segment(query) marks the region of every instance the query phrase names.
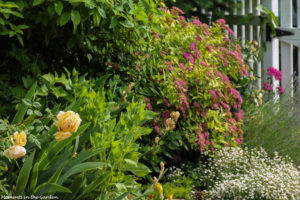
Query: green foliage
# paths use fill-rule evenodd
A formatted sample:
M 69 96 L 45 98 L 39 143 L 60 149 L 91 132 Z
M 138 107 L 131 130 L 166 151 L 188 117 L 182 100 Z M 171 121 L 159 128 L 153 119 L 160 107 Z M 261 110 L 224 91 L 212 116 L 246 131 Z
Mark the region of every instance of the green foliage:
M 225 14 L 225 12 L 232 13 L 233 13 L 234 10 L 240 6 L 240 2 L 233 0 L 212 0 L 208 1 L 204 0 L 191 0 L 187 1 L 181 0 L 167 0 L 166 3 L 169 7 L 175 6 L 183 10 L 183 11 L 187 17 L 197 16 L 200 17 L 201 21 L 206 22 L 208 22 L 208 15 L 205 15 L 201 13 L 201 9 L 205 9 L 207 13 L 211 11 L 213 13 L 213 17 L 216 19 L 220 18 L 224 18 Z
M 191 185 L 185 184 L 180 185 L 175 183 L 165 183 L 167 184 L 163 184 L 164 192 L 164 196 L 167 197 L 168 197 L 169 194 L 172 194 L 173 196 L 173 198 L 180 199 L 190 200 L 191 199 L 192 189 Z
M 249 82 L 248 67 L 242 57 L 242 49 L 236 41 L 227 37 L 226 31 L 232 31 L 226 26 L 224 21 L 220 20 L 209 27 L 195 18 L 192 22 L 187 22 L 180 14 L 180 9 L 176 8 L 169 10 L 163 7 L 164 13 L 160 20 L 160 32 L 154 32 L 148 47 L 136 52 L 137 59 L 135 72 L 127 71 L 136 79 L 136 93 L 144 97 L 147 104 L 147 109 L 152 109 L 159 114 L 152 123 L 158 137 L 162 136 L 160 141 L 161 153 L 165 158 L 173 158 L 180 147 L 188 151 L 203 151 L 207 149 L 213 150 L 227 145 L 236 147 L 243 139 L 243 133 L 241 129 L 242 121 L 242 112 L 241 105 L 243 101 L 241 96 L 237 89 L 243 82 L 244 86 Z M 146 148 L 150 149 L 153 143 L 155 134 L 147 140 Z M 177 111 L 181 113 L 177 122 L 171 114 Z M 148 161 L 159 160 L 155 154 L 152 159 L 148 153 Z
M 273 98 L 265 101 L 261 104 L 253 105 L 247 109 L 247 111 L 245 114 L 245 123 L 243 128 L 245 133 L 245 145 L 251 148 L 258 147 L 263 147 L 268 153 L 272 155 L 276 151 L 282 155 L 291 157 L 295 162 L 299 163 L 299 136 L 300 132 L 299 103 L 299 98 L 297 94 L 293 97 L 291 97 L 290 92 L 286 91 L 278 100 Z
M 98 197 L 106 199 L 121 196 L 125 198 L 130 194 L 136 196 L 141 194 L 140 185 L 136 181 L 151 172 L 146 166 L 139 162 L 139 145 L 136 141 L 144 135 L 150 134 L 152 130 L 142 125 L 154 117 L 154 113 L 146 110 L 143 102 L 126 102 L 121 98 L 121 102 L 107 101 L 105 92 L 103 88 L 107 76 L 90 82 L 85 80 L 85 76 L 78 76 L 77 72 L 73 70 L 73 75 L 69 74 L 60 76 L 51 74 L 43 75 L 39 82 L 34 84 L 28 92 L 20 105 L 12 123 L 1 120 L 1 132 L 6 133 L 7 137 L 1 137 L 1 155 L 9 146 L 9 142 L 13 132 L 24 130 L 27 134 L 27 143 L 25 147 L 28 155 L 22 159 L 10 160 L 2 156 L 0 158 L 5 164 L 1 171 L 1 177 L 6 177 L 1 188 L 1 194 L 9 195 L 13 192 L 19 195 L 57 195 L 61 199 L 94 199 Z M 58 131 L 55 125 L 51 120 L 63 107 L 65 111 L 72 110 L 79 113 L 82 121 L 79 129 L 68 138 L 62 141 L 56 141 L 53 135 Z M 57 82 L 67 87 L 62 89 L 66 95 L 56 97 L 63 100 L 60 106 L 55 100 L 56 94 L 52 92 L 55 87 Z M 36 85 L 44 85 L 45 93 L 36 88 Z M 46 104 L 51 95 L 53 99 L 50 105 Z M 35 107 L 37 107 L 42 116 L 36 113 Z M 16 185 L 15 190 L 10 186 Z M 73 182 L 80 180 L 79 184 Z M 32 112 L 28 112 L 31 108 Z

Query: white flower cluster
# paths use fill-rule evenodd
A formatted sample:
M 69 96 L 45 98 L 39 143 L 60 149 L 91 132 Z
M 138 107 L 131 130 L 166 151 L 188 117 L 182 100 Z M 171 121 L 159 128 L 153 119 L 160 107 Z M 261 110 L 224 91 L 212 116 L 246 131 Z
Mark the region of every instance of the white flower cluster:
M 263 149 L 255 149 L 251 150 L 238 148 L 224 148 L 219 151 L 209 160 L 208 169 L 205 170 L 203 180 L 209 180 L 211 183 L 206 191 L 207 199 L 260 199 L 281 200 L 285 199 L 292 200 L 300 199 L 300 171 L 295 168 L 293 164 L 289 159 L 280 157 L 276 152 L 271 159 Z
M 170 167 L 169 170 L 170 171 L 168 175 L 166 175 L 167 180 L 170 182 L 177 182 L 175 181 L 183 177 L 184 175 L 184 173 L 181 168 L 177 168 L 174 166 L 172 167 Z

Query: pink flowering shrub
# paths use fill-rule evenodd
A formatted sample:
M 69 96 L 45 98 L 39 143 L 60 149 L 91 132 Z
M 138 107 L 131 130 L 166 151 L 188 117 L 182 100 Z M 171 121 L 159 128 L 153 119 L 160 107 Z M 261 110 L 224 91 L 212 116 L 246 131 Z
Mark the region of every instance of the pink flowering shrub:
M 263 89 L 267 91 L 268 92 L 272 93 L 272 94 L 277 92 L 278 94 L 282 95 L 284 91 L 282 87 L 280 86 L 275 87 L 277 88 L 273 88 L 272 83 L 274 82 L 273 78 L 278 81 L 281 82 L 281 72 L 275 68 L 273 67 L 269 67 L 267 70 L 267 75 L 269 75 L 267 79 L 267 83 L 266 81 L 263 85 Z
M 243 133 L 242 129 L 243 117 L 242 105 L 243 101 L 236 84 L 241 79 L 248 78 L 248 67 L 242 57 L 241 46 L 231 39 L 231 35 L 227 36 L 233 31 L 226 24 L 225 20 L 221 19 L 209 26 L 201 22 L 195 17 L 190 23 L 182 16 L 182 12 L 177 8 L 173 8 L 169 10 L 163 7 L 164 13 L 160 20 L 160 30 L 153 34 L 151 41 L 151 46 L 144 50 L 143 55 L 151 55 L 150 59 L 140 56 L 136 66 L 141 66 L 140 74 L 141 78 L 139 85 L 139 93 L 148 98 L 146 102 L 148 108 L 158 113 L 158 115 L 153 124 L 157 136 L 172 135 L 172 131 L 179 131 L 185 143 L 191 149 L 203 151 L 208 149 L 212 151 L 216 148 L 220 148 L 224 146 L 239 146 L 243 141 Z M 174 129 L 169 130 L 170 113 L 179 111 L 180 115 Z

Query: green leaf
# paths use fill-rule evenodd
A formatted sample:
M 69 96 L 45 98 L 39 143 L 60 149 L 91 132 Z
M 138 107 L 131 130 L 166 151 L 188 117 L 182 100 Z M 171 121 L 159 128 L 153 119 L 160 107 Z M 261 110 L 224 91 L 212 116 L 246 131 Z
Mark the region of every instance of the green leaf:
M 126 21 L 120 21 L 120 24 L 127 28 L 133 28 L 134 26 L 134 24 L 128 20 L 124 20 Z
M 55 141 L 54 145 L 51 146 L 50 151 L 45 154 L 40 162 L 40 169 L 44 169 L 49 163 L 49 159 L 56 155 L 61 151 L 62 151 L 64 147 L 65 147 L 74 140 L 74 139 L 88 128 L 90 124 L 88 122 L 87 124 L 81 125 L 76 133 L 73 133 L 71 137 L 65 140 L 57 142 Z
M 34 194 L 39 195 L 46 194 L 44 193 L 60 192 L 71 193 L 71 191 L 67 188 L 57 184 L 53 183 L 44 183 L 40 185 L 35 189 Z
M 125 165 L 125 170 L 128 171 L 132 172 L 135 175 L 139 177 L 142 177 L 146 175 L 152 171 L 146 166 L 140 163 L 137 163 L 137 165 L 135 165 L 131 163 L 127 163 L 126 167 Z
M 87 162 L 85 163 L 79 164 L 75 166 L 70 169 L 64 174 L 61 177 L 58 182 L 58 184 L 61 184 L 65 182 L 63 181 L 66 181 L 68 177 L 72 176 L 74 174 L 79 173 L 90 170 L 98 168 L 98 169 L 102 169 L 105 164 L 106 163 L 100 162 Z
M 74 30 L 76 30 L 78 25 L 79 24 L 81 20 L 80 13 L 76 10 L 72 10 L 71 15 L 71 19 L 73 23 L 74 27 Z
M 44 0 L 34 0 L 33 2 L 33 6 L 36 6 L 44 2 Z
M 95 181 L 88 185 L 76 199 L 77 200 L 77 199 L 81 199 L 82 196 L 86 194 L 91 192 L 92 191 L 98 186 L 104 182 L 111 174 L 111 172 L 108 172 L 98 177 Z
M 66 24 L 70 19 L 70 12 L 64 12 L 60 17 L 60 26 L 62 26 Z
M 27 184 L 29 176 L 32 166 L 33 159 L 35 154 L 35 150 L 26 160 L 24 163 L 22 168 L 19 173 L 16 184 L 16 195 L 22 195 Z
M 59 2 L 55 2 L 54 5 L 55 10 L 58 15 L 62 15 L 61 14 L 63 10 L 63 5 L 61 1 L 57 1 Z
M 30 106 L 32 105 L 31 100 L 27 98 L 23 98 L 25 99 L 22 99 L 22 101 L 25 105 Z
M 28 107 L 24 102 L 19 106 L 19 107 L 17 112 L 12 121 L 12 124 L 16 124 L 21 123 L 27 111 Z M 35 91 L 37 86 L 37 82 L 35 82 L 30 89 L 26 95 L 25 98 L 31 100 L 33 98 L 34 94 Z
M 32 174 L 31 178 L 30 187 L 30 192 L 32 193 L 37 183 L 38 173 L 38 167 L 39 163 L 38 162 L 34 165 Z
M 104 10 L 102 8 L 98 7 L 97 6 L 98 13 L 104 18 L 106 18 L 106 14 Z
M 84 174 L 83 173 L 76 176 L 76 177 L 73 181 L 71 185 L 70 187 L 69 185 L 69 188 L 72 192 L 72 194 L 66 194 L 63 199 L 74 199 L 77 194 L 80 190 L 80 188 L 81 188 L 83 184 L 85 184 L 84 178 L 85 178 Z
M 271 11 L 267 9 L 261 4 L 259 4 L 258 6 L 257 4 L 256 10 L 257 10 L 270 16 L 276 26 L 280 25 L 278 23 L 278 17 L 276 17 L 274 13 Z

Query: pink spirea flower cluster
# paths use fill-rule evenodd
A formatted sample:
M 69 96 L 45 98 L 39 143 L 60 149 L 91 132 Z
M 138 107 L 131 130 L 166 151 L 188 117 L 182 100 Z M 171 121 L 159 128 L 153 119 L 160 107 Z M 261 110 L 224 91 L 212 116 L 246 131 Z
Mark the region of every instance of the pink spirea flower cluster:
M 266 70 L 268 71 L 268 75 L 273 76 L 276 78 L 274 79 L 281 81 L 281 72 L 275 68 L 274 67 L 270 67 Z
M 266 82 L 265 84 L 264 82 L 263 89 L 264 89 L 268 91 L 272 91 L 273 89 L 272 85 Z

